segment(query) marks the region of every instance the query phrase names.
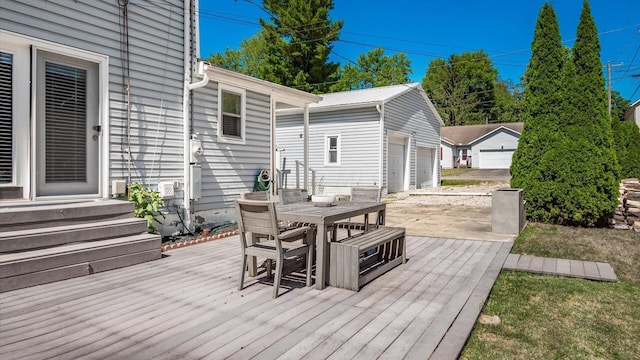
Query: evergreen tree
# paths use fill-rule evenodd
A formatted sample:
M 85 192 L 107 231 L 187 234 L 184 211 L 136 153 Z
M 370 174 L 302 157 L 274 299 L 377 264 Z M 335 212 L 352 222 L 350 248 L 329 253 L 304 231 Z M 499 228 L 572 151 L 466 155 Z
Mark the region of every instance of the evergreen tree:
M 556 143 L 559 118 L 562 111 L 562 76 L 567 54 L 562 46 L 558 22 L 555 12 L 550 4 L 544 3 L 537 19 L 532 46 L 532 56 L 525 72 L 525 84 L 522 103 L 522 115 L 525 125 L 512 160 L 511 173 L 511 187 L 523 189 L 528 216 L 534 220 L 546 222 L 550 221 L 550 213 L 554 199 L 556 174 L 552 171 L 554 159 L 552 152 Z
M 266 51 L 268 55 L 265 66 L 275 69 L 274 74 L 278 79 L 278 83 L 308 91 L 319 92 L 328 92 L 331 81 L 336 79 L 339 64 L 328 60 L 332 47 L 332 43 L 338 39 L 338 34 L 343 25 L 342 21 L 334 22 L 329 16 L 329 11 L 334 8 L 333 0 L 263 0 L 263 8 L 273 16 L 268 20 L 260 18 L 267 46 Z
M 565 203 L 566 221 L 572 224 L 590 226 L 606 224 L 606 220 L 612 213 L 618 201 L 619 192 L 618 174 L 619 168 L 613 144 L 613 134 L 607 108 L 607 95 L 600 56 L 600 47 L 596 25 L 590 10 L 589 2 L 585 0 L 583 6 L 571 59 L 575 69 L 573 89 L 565 88 L 565 109 L 569 109 L 563 114 L 561 131 L 572 144 L 565 155 L 574 158 L 578 153 L 581 161 L 570 161 L 564 172 L 571 176 L 557 180 L 566 182 L 571 190 Z
M 640 129 L 635 123 L 627 121 L 621 121 L 618 119 L 614 118 L 612 124 L 614 137 L 614 141 L 616 153 L 620 166 L 619 180 L 626 178 L 640 178 Z

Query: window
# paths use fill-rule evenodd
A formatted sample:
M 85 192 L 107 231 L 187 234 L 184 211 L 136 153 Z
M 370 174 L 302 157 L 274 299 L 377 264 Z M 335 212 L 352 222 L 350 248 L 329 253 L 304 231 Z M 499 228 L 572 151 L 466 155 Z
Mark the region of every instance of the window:
M 245 115 L 245 91 L 241 89 L 236 89 L 220 85 L 219 96 L 219 118 L 218 135 L 222 141 L 244 141 Z
M 340 165 L 340 135 L 330 135 L 332 136 L 327 136 L 326 141 L 326 148 L 325 165 Z
M 0 184 L 7 184 L 12 183 L 13 179 L 13 106 L 13 55 L 0 52 Z

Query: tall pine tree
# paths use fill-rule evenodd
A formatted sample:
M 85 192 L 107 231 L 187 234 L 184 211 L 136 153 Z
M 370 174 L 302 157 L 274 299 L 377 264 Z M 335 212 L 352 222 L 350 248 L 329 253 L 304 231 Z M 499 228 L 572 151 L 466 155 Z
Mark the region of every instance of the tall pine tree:
M 333 22 L 328 13 L 334 8 L 333 0 L 263 0 L 263 8 L 273 16 L 268 20 L 260 19 L 264 35 L 268 45 L 267 52 L 269 56 L 265 65 L 283 69 L 280 73 L 275 74 L 279 79 L 278 83 L 304 90 L 320 93 L 328 91 L 332 80 L 336 80 L 339 63 L 329 62 L 329 55 L 333 47 L 332 43 L 337 40 L 344 21 Z
M 559 119 L 562 112 L 562 74 L 567 55 L 562 45 L 558 22 L 555 12 L 550 4 L 544 3 L 537 19 L 532 46 L 532 56 L 525 72 L 525 87 L 522 99 L 524 128 L 519 140 L 519 145 L 513 157 L 511 169 L 511 187 L 523 189 L 528 216 L 534 220 L 546 222 L 550 221 L 550 210 L 554 201 L 553 197 L 556 175 L 546 165 L 554 161 L 551 151 L 555 146 Z
M 612 128 L 607 109 L 607 96 L 600 55 L 600 47 L 596 25 L 590 10 L 589 2 L 585 0 L 583 6 L 571 58 L 571 72 L 566 72 L 564 77 L 563 108 L 559 131 L 563 140 L 557 148 L 559 152 L 557 158 L 564 163 L 561 177 L 556 180 L 568 193 L 557 195 L 556 200 L 565 194 L 565 198 L 558 202 L 560 210 L 555 222 L 585 226 L 605 225 L 607 219 L 612 213 L 617 203 L 618 193 L 618 175 L 619 168 L 613 144 Z

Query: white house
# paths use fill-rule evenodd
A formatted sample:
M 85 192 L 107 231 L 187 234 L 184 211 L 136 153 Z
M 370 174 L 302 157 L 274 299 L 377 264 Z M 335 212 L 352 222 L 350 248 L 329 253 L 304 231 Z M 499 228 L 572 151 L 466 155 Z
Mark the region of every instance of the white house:
M 627 109 L 624 115 L 625 120 L 628 121 L 635 122 L 640 128 L 640 100 L 637 100 Z
M 466 167 L 485 169 L 509 169 L 511 165 L 511 159 L 518 145 L 518 141 L 525 123 L 519 122 L 517 123 L 498 123 L 477 125 L 455 126 L 449 126 L 441 128 L 441 146 L 440 155 L 443 168 Z
M 439 186 L 439 162 L 438 151 L 440 140 L 440 128 L 443 122 L 429 99 L 418 83 L 407 84 L 327 94 L 322 95 L 323 101 L 309 106 L 309 143 L 308 166 L 315 173 L 316 185 L 322 192 L 348 193 L 351 186 L 379 186 L 389 193 L 420 187 Z M 294 177 L 296 161 L 304 163 L 303 144 L 304 121 L 300 110 L 279 110 L 276 125 L 276 139 L 280 157 L 280 166 L 285 173 L 291 170 Z M 294 186 L 290 177 L 287 186 Z
M 165 211 L 169 217 L 165 223 L 164 234 L 183 230 L 179 218 L 191 229 L 195 223 L 212 223 L 234 219 L 232 203 L 243 192 L 252 191 L 257 172 L 263 169 L 275 171 L 275 110 L 280 107 L 304 109 L 309 103 L 320 101 L 320 97 L 218 68 L 205 66 L 195 58 L 198 48 L 198 0 L 169 0 L 158 2 L 59 2 L 26 0 L 0 2 L 0 79 L 3 90 L 0 95 L 0 201 L 6 206 L 22 206 L 28 203 L 106 199 L 123 195 L 125 185 L 139 182 L 152 189 L 160 186 L 166 190 Z M 220 102 L 229 103 L 223 112 Z

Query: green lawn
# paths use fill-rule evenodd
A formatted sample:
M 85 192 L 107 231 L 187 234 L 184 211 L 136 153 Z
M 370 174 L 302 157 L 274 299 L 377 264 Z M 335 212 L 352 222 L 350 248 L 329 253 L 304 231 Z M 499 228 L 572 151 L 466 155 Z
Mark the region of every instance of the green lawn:
M 442 177 L 459 175 L 464 173 L 476 170 L 477 169 L 469 168 L 453 168 L 451 169 L 441 169 L 441 175 Z
M 575 228 L 540 224 L 530 224 L 517 239 L 512 252 L 542 256 L 609 262 L 613 267 L 620 281 L 616 283 L 610 283 L 509 271 L 503 271 L 498 278 L 490 296 L 482 311 L 483 315 L 498 315 L 501 320 L 500 325 L 482 325 L 478 321 L 460 358 L 468 359 L 634 359 L 640 354 L 640 233 L 620 230 Z

